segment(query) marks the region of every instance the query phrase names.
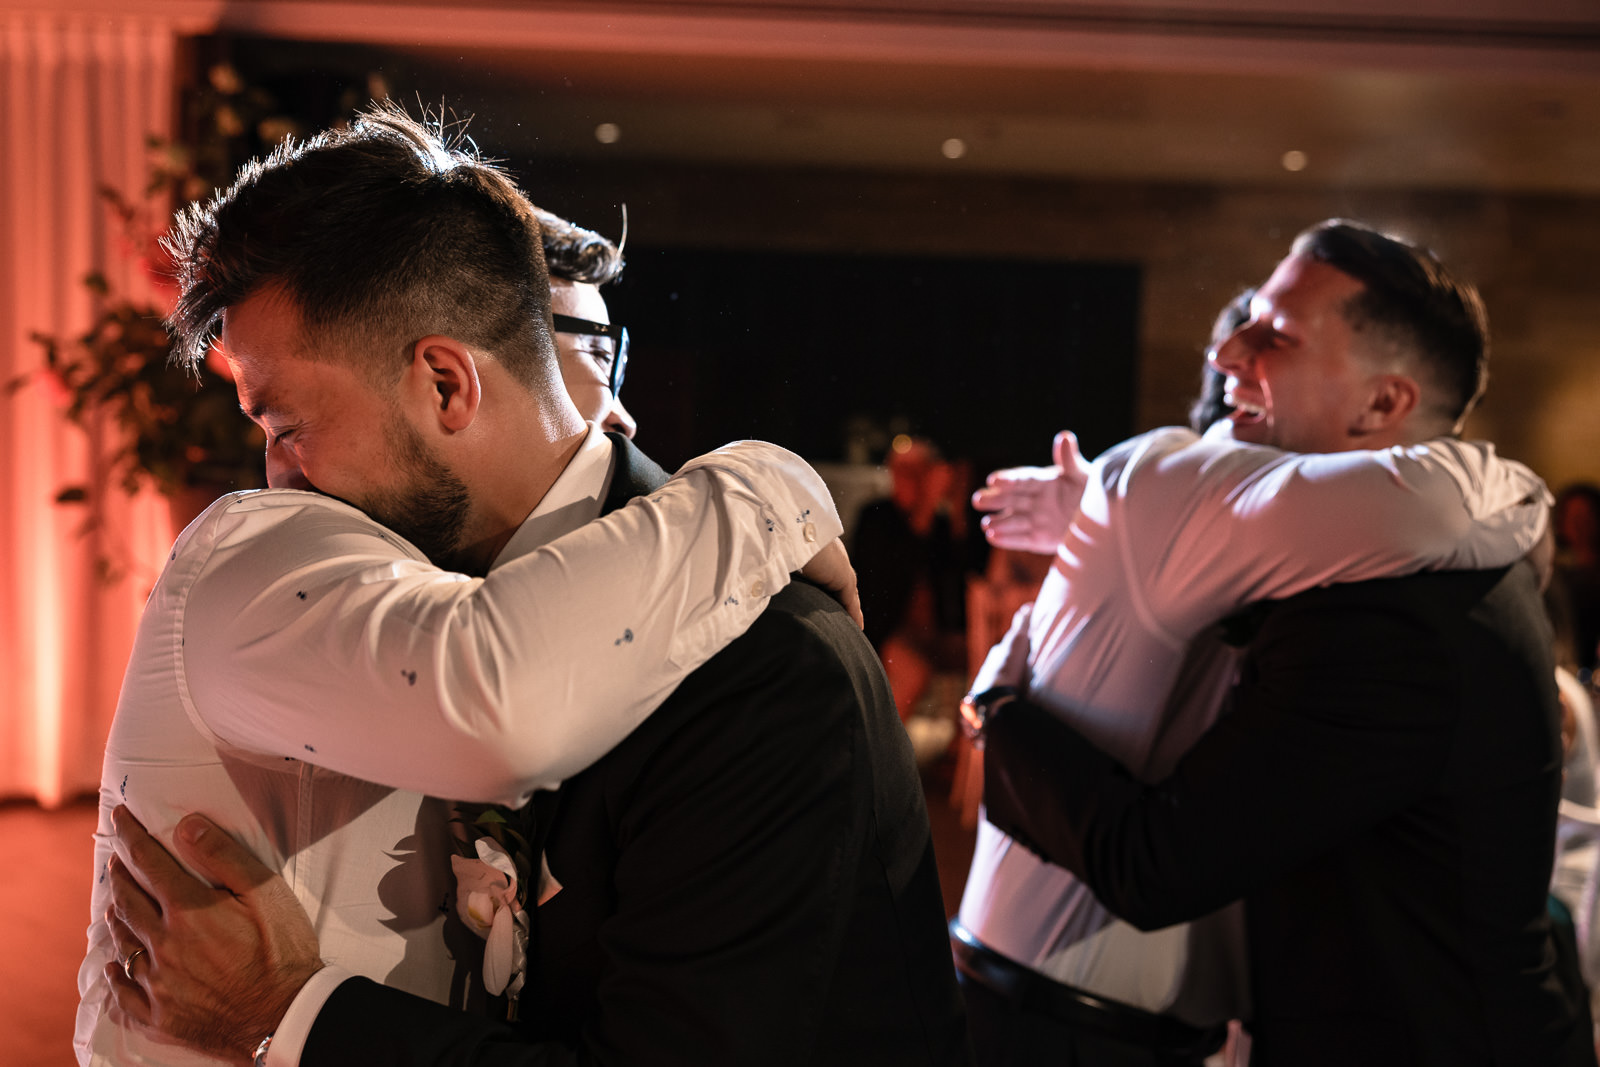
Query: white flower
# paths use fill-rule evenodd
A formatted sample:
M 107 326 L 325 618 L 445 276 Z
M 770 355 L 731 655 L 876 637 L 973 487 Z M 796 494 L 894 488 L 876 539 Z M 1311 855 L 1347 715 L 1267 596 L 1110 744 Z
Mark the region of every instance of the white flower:
M 524 984 L 530 924 L 528 915 L 517 901 L 518 880 L 514 861 L 502 846 L 489 837 L 476 839 L 477 859 L 451 856 L 452 865 L 457 881 L 457 912 L 465 924 L 487 942 L 483 967 L 484 987 L 493 995 L 517 996 Z
M 491 994 L 515 997 L 524 986 L 529 932 L 529 914 L 523 910 L 503 909 L 496 913 L 492 928 L 488 936 L 483 965 L 483 979 L 486 990 Z

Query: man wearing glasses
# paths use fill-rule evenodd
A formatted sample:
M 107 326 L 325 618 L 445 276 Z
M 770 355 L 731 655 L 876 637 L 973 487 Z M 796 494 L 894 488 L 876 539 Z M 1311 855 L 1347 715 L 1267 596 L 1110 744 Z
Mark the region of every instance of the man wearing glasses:
M 537 211 L 550 280 L 552 317 L 562 375 L 570 398 L 584 419 L 631 439 L 638 425 L 619 399 L 628 361 L 628 334 L 626 328 L 612 323 L 599 287 L 616 279 L 625 267 L 620 249 L 608 239 L 547 212 Z

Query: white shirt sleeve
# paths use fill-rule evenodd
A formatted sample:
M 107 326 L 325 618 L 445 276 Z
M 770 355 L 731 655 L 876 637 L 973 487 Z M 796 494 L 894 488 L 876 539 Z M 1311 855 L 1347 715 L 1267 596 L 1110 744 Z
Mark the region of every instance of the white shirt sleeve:
M 535 788 L 552 786 L 597 759 L 631 731 L 686 675 L 748 628 L 789 575 L 842 531 L 829 494 L 817 474 L 793 453 L 758 442 L 742 442 L 691 462 L 663 488 L 477 579 L 440 571 L 413 547 L 348 505 L 314 494 L 277 490 L 237 496 L 213 507 L 181 540 L 169 569 L 192 567 L 180 636 L 186 710 L 198 728 L 227 750 L 298 759 L 384 785 L 463 800 L 519 803 Z
M 266 1067 L 298 1067 L 310 1031 L 327 1000 L 338 986 L 355 975 L 347 970 L 330 965 L 324 967 L 307 980 L 276 1027 L 266 1060 Z
M 1175 634 L 1189 633 L 1246 603 L 1285 596 L 1323 585 L 1444 569 L 1474 569 L 1508 565 L 1527 553 L 1545 532 L 1550 497 L 1542 481 L 1524 465 L 1499 457 L 1491 444 L 1443 439 L 1380 451 L 1298 454 L 1171 430 L 1139 438 L 1145 448 L 1171 449 L 1150 462 L 1130 462 L 1123 469 L 1139 489 L 1121 483 L 1111 493 L 1129 510 L 1116 529 L 1128 541 L 1124 555 L 1155 619 Z M 1184 435 L 1175 449 L 1168 434 Z

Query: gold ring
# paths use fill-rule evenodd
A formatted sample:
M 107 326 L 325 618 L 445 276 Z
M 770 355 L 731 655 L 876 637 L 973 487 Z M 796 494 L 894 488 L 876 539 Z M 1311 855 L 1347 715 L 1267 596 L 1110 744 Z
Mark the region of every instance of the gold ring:
M 141 955 L 145 953 L 145 948 L 141 946 L 128 955 L 122 962 L 122 967 L 125 975 L 131 982 L 133 962 Z

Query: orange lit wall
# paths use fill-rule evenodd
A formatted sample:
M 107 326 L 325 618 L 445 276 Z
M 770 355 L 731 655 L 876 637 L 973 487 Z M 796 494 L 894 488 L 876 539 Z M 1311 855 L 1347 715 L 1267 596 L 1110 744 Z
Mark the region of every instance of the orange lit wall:
M 165 503 L 154 496 L 132 500 L 112 491 L 97 505 L 58 506 L 52 501 L 61 487 L 93 482 L 93 458 L 107 443 L 66 421 L 47 380 L 35 375 L 0 406 L 0 797 L 32 796 L 49 805 L 97 785 L 104 741 L 140 608 L 172 536 Z M 148 21 L 0 13 L 0 382 L 35 373 L 43 360 L 40 348 L 28 339 L 35 330 L 67 337 L 86 328 L 96 308 L 80 280 L 92 270 L 103 270 L 120 293 L 150 297 L 140 266 L 120 247 L 121 233 L 100 208 L 96 188 L 105 183 L 137 196 L 145 179 L 144 136 L 170 130 L 174 36 L 169 26 Z M 102 559 L 122 574 L 115 582 L 102 579 Z

